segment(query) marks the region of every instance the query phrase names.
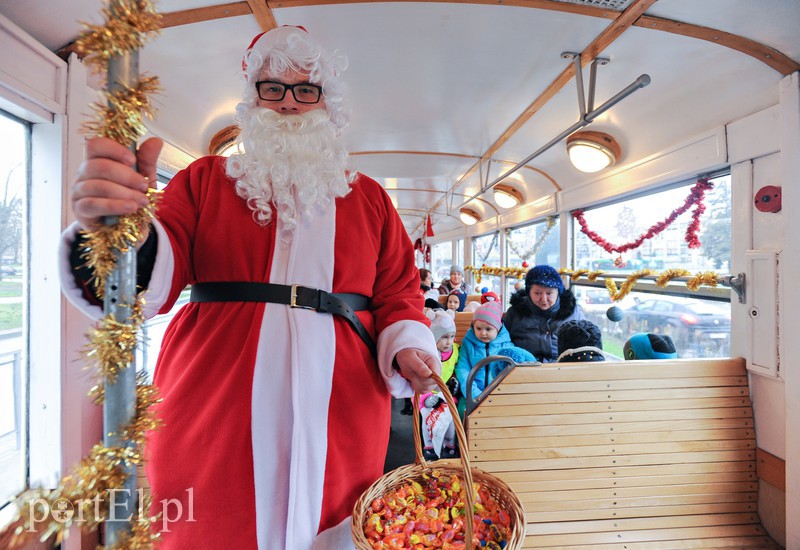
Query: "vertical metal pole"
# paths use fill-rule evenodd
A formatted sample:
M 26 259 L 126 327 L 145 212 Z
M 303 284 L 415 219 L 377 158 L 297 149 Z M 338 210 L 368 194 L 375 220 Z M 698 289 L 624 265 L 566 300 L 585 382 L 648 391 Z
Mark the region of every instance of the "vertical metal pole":
M 105 382 L 105 399 L 103 405 L 103 444 L 108 447 L 119 447 L 130 446 L 131 442 L 121 437 L 122 430 L 134 421 L 136 410 L 136 371 L 134 361 L 127 368 L 123 369 L 113 383 Z M 116 321 L 122 323 L 129 322 L 136 299 L 136 251 L 132 244 L 126 252 L 115 251 L 117 262 L 116 267 L 109 275 L 105 285 L 104 313 L 113 316 Z M 122 536 L 131 532 L 131 520 L 136 508 L 136 488 L 137 480 L 135 464 L 124 468 L 127 479 L 123 490 L 104 496 L 108 499 L 109 515 L 106 521 L 106 546 L 117 544 Z M 108 90 L 112 93 L 123 86 L 134 87 L 138 82 L 138 52 L 132 52 L 123 56 L 110 58 L 108 69 Z M 116 223 L 116 217 L 109 217 L 104 221 L 108 224 Z
M 596 57 L 592 62 L 590 68 L 590 74 L 589 89 L 587 103 L 587 112 L 591 112 L 594 108 L 595 93 L 596 83 L 596 77 L 598 60 Z
M 581 54 L 576 54 L 573 59 L 573 63 L 575 68 L 575 76 L 576 80 L 580 117 L 581 119 L 586 115 L 586 107 L 584 91 L 581 58 Z

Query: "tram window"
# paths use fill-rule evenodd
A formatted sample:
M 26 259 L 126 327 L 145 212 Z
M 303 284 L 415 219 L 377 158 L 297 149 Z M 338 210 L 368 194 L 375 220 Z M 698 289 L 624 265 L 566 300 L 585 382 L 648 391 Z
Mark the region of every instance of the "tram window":
M 27 393 L 28 379 L 26 350 L 27 332 L 24 320 L 28 315 L 23 310 L 27 301 L 24 294 L 25 290 L 26 256 L 24 236 L 27 230 L 26 209 L 27 184 L 29 172 L 28 146 L 30 142 L 30 128 L 27 123 L 13 118 L 0 111 L 0 508 L 26 487 L 27 469 Z
M 450 267 L 454 264 L 453 257 L 453 243 L 449 241 L 440 243 L 433 244 L 431 248 L 431 271 L 433 272 L 434 284 L 438 287 L 444 280 L 449 278 Z
M 710 179 L 714 186 L 704 197 L 705 213 L 700 217 L 699 248 L 689 248 L 686 239 L 686 231 L 692 221 L 691 210 L 680 216 L 660 234 L 645 240 L 638 248 L 622 253 L 607 252 L 582 232 L 579 223 L 573 224 L 574 260 L 576 269 L 583 269 L 624 272 L 647 268 L 658 270 L 673 268 L 683 268 L 693 271 L 703 271 L 714 270 L 727 273 L 730 268 L 731 216 L 730 174 Z M 617 245 L 632 242 L 645 233 L 656 223 L 665 219 L 686 201 L 694 181 L 681 186 L 585 211 L 584 216 L 589 230 L 611 243 Z
M 454 253 L 455 255 L 453 263 L 460 266 L 465 267 L 465 260 L 464 251 L 465 253 L 464 239 L 459 239 L 455 241 L 455 248 Z M 465 279 L 468 283 L 471 279 L 469 273 L 465 273 Z
M 541 264 L 547 264 L 555 267 L 560 265 L 560 251 L 559 236 L 560 224 L 557 216 L 531 224 L 507 229 L 505 241 L 506 249 L 506 265 L 510 267 L 522 267 L 523 262 L 527 262 L 529 268 Z M 507 277 L 505 281 L 506 290 L 504 296 L 505 301 L 514 291 L 514 285 L 520 280 L 513 277 Z
M 477 266 L 487 265 L 490 266 L 497 266 L 502 265 L 501 260 L 501 252 L 500 248 L 499 231 L 491 234 L 472 238 L 472 252 L 473 264 Z M 479 289 L 485 288 L 489 291 L 497 293 L 499 295 L 503 295 L 501 276 L 488 275 L 483 274 L 480 282 L 473 278 L 473 286 Z M 481 293 L 475 288 L 470 288 L 469 293 Z
M 181 294 L 173 307 L 168 313 L 159 315 L 149 319 L 143 323 L 136 352 L 135 362 L 138 370 L 146 372 L 152 378 L 161 344 L 168 324 L 181 308 L 189 302 L 189 288 L 187 287 Z M 171 179 L 170 175 L 158 172 L 157 188 L 163 190 L 168 184 Z
M 148 319 L 142 326 L 135 358 L 137 370 L 145 372 L 152 378 L 163 338 L 168 325 L 181 308 L 189 302 L 190 287 L 187 287 L 180 295 L 175 304 L 169 312 Z
M 603 333 L 604 350 L 620 357 L 625 340 L 637 331 L 671 335 L 679 357 L 724 357 L 730 355 L 730 324 L 731 312 L 729 295 L 724 291 L 711 299 L 688 290 L 684 284 L 670 284 L 666 291 L 651 284 L 635 284 L 631 293 L 612 305 L 607 289 L 583 285 L 581 279 L 571 287 L 588 319 L 598 325 Z M 649 267 L 656 274 L 671 268 L 684 268 L 693 273 L 708 271 L 727 274 L 730 268 L 731 222 L 730 175 L 713 178 L 714 188 L 705 195 L 705 213 L 700 217 L 699 248 L 691 249 L 686 242 L 686 231 L 692 219 L 690 211 L 685 213 L 659 235 L 645 241 L 637 249 L 620 255 L 608 253 L 582 233 L 578 224 L 574 224 L 574 255 L 576 269 L 596 270 L 621 275 Z M 585 219 L 590 230 L 615 245 L 633 241 L 684 203 L 694 182 L 682 186 L 585 211 Z M 622 310 L 622 317 L 617 321 L 610 320 L 607 312 L 614 304 Z

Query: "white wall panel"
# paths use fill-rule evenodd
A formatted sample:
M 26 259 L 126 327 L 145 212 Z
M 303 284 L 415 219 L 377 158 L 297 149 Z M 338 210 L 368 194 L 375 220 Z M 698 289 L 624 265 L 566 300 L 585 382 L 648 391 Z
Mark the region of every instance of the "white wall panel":
M 66 80 L 67 66 L 65 62 L 34 40 L 8 19 L 0 15 L 0 92 L 0 97 L 4 98 L 3 106 L 13 108 L 13 106 L 22 107 L 46 121 L 52 121 L 52 114 L 64 114 L 66 107 Z

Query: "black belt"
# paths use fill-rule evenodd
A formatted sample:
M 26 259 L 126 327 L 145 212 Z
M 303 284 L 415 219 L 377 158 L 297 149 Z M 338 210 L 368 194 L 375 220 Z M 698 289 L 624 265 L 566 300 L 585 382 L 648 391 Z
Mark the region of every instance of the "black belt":
M 374 358 L 378 356 L 371 336 L 355 314 L 355 311 L 368 310 L 369 298 L 360 294 L 344 293 L 329 293 L 325 291 L 301 286 L 251 282 L 206 282 L 192 284 L 190 302 L 264 302 L 288 305 L 293 308 L 301 308 L 339 315 L 348 321 L 367 346 Z

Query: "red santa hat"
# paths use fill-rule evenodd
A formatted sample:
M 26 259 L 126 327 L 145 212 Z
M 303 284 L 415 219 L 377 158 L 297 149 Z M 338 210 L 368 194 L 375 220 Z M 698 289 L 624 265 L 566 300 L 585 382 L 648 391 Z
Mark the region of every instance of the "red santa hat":
M 349 114 L 343 109 L 344 84 L 341 80 L 341 74 L 347 67 L 347 58 L 337 51 L 328 51 L 302 26 L 281 26 L 259 34 L 253 38 L 244 55 L 241 66 L 248 81 L 244 100 L 254 106 L 257 97 L 253 85 L 260 77 L 265 66 L 271 73 L 277 75 L 291 69 L 309 73 L 309 82 L 322 86 L 326 108 L 335 126 L 340 129 L 347 125 Z

